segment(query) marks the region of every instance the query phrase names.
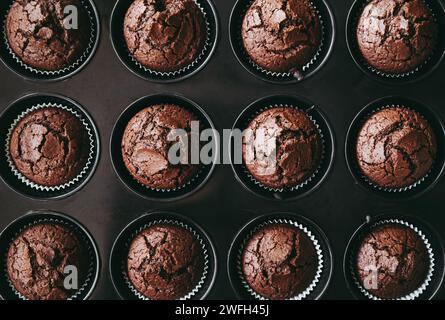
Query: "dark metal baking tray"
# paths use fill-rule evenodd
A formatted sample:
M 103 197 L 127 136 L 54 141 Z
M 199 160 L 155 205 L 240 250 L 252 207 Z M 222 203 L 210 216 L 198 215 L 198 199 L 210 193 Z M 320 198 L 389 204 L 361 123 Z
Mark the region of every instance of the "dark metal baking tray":
M 370 102 L 385 96 L 404 96 L 418 101 L 434 110 L 440 118 L 445 119 L 445 63 L 441 64 L 431 75 L 415 83 L 396 85 L 381 83 L 363 73 L 355 64 L 347 49 L 345 35 L 346 17 L 353 0 L 327 0 L 334 14 L 336 25 L 336 38 L 332 53 L 326 64 L 311 77 L 300 83 L 283 85 L 264 82 L 251 75 L 239 64 L 230 47 L 228 28 L 230 12 L 236 0 L 214 0 L 220 23 L 220 40 L 213 56 L 203 70 L 190 78 L 178 83 L 160 84 L 149 82 L 134 75 L 121 63 L 113 50 L 110 39 L 109 20 L 115 0 L 95 0 L 101 21 L 101 36 L 99 46 L 92 60 L 81 72 L 63 82 L 43 83 L 26 81 L 0 64 L 0 113 L 15 99 L 30 93 L 51 92 L 70 97 L 81 104 L 92 117 L 98 129 L 102 144 L 100 161 L 93 177 L 79 192 L 61 200 L 38 201 L 24 197 L 0 182 L 0 229 L 5 228 L 10 222 L 31 210 L 46 209 L 65 213 L 80 221 L 90 232 L 97 243 L 102 263 L 100 277 L 91 299 L 119 299 L 110 280 L 108 268 L 111 246 L 121 230 L 130 222 L 146 212 L 156 210 L 175 212 L 186 216 L 198 223 L 209 235 L 216 249 L 218 264 L 216 281 L 207 299 L 228 299 L 237 298 L 230 285 L 226 263 L 230 245 L 237 232 L 249 221 L 265 213 L 278 212 L 293 212 L 311 219 L 324 231 L 332 248 L 334 263 L 333 277 L 323 299 L 349 299 L 354 298 L 346 284 L 342 269 L 343 255 L 350 237 L 365 220 L 365 216 L 390 211 L 406 212 L 419 217 L 435 227 L 441 238 L 445 239 L 445 217 L 443 202 L 445 179 L 441 179 L 433 189 L 417 198 L 399 201 L 383 198 L 363 188 L 356 183 L 348 170 L 345 159 L 344 142 L 349 125 L 358 112 Z M 230 165 L 217 165 L 213 174 L 203 188 L 189 197 L 173 202 L 157 202 L 144 199 L 126 188 L 113 171 L 108 149 L 112 129 L 119 116 L 127 106 L 142 96 L 168 92 L 183 95 L 199 104 L 210 117 L 219 131 L 231 128 L 241 111 L 254 101 L 265 96 L 276 94 L 296 95 L 315 103 L 327 117 L 335 138 L 335 155 L 329 175 L 315 192 L 294 201 L 273 201 L 259 197 L 249 192 L 236 180 Z M 445 299 L 445 290 L 443 286 L 436 297 Z

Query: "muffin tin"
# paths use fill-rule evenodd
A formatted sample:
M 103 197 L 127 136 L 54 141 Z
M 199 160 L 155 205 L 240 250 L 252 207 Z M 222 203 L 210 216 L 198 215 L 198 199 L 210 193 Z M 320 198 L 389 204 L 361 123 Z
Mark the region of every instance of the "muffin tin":
M 445 117 L 443 81 L 445 74 L 445 65 L 437 60 L 427 76 L 416 78 L 416 84 L 402 80 L 378 81 L 379 77 L 364 72 L 357 66 L 348 49 L 346 32 L 347 16 L 354 1 L 313 0 L 319 10 L 326 10 L 325 24 L 332 27 L 331 33 L 325 40 L 328 51 L 302 82 L 289 79 L 272 83 L 258 79 L 238 63 L 230 42 L 234 29 L 230 27 L 230 16 L 243 1 L 228 0 L 199 1 L 214 9 L 215 23 L 215 43 L 199 73 L 195 70 L 182 79 L 168 83 L 145 74 L 135 76 L 122 62 L 114 50 L 119 24 L 111 20 L 113 8 L 130 1 L 95 0 L 102 32 L 94 56 L 86 66 L 62 81 L 48 83 L 30 81 L 0 65 L 0 125 L 3 136 L 7 119 L 20 101 L 49 96 L 66 101 L 84 111 L 95 130 L 98 142 L 97 165 L 82 186 L 62 195 L 27 194 L 22 185 L 12 183 L 1 157 L 0 168 L 4 182 L 0 182 L 0 230 L 4 229 L 15 219 L 30 219 L 26 212 L 38 209 L 60 212 L 82 224 L 97 244 L 98 254 L 98 278 L 91 287 L 91 299 L 135 298 L 124 287 L 114 266 L 122 262 L 122 249 L 119 234 L 136 219 L 149 219 L 155 215 L 172 215 L 198 230 L 210 245 L 214 266 L 205 288 L 196 298 L 221 299 L 248 298 L 233 276 L 235 264 L 230 248 L 245 225 L 257 222 L 274 212 L 274 218 L 296 220 L 314 228 L 315 234 L 325 234 L 330 268 L 324 275 L 323 286 L 309 298 L 344 299 L 361 298 L 344 273 L 343 259 L 351 236 L 368 216 L 371 222 L 378 214 L 385 213 L 385 218 L 407 214 L 423 221 L 437 231 L 434 241 L 442 268 L 429 293 L 420 298 L 445 298 L 445 290 L 441 285 L 443 274 L 443 242 L 445 238 L 445 219 L 442 215 L 444 182 L 441 176 L 443 169 L 443 154 L 430 183 L 419 185 L 419 192 L 406 194 L 402 197 L 384 196 L 364 185 L 351 167 L 349 172 L 346 157 L 350 163 L 347 141 L 352 140 L 347 134 L 348 128 L 354 129 L 364 107 L 383 97 L 392 97 L 387 102 L 401 104 L 414 101 L 432 122 L 435 128 L 443 134 L 442 121 Z M 228 140 L 223 140 L 223 129 L 229 129 L 246 117 L 245 108 L 267 102 L 270 96 L 280 97 L 282 103 L 300 104 L 305 107 L 315 105 L 313 111 L 318 124 L 325 124 L 324 138 L 332 148 L 325 152 L 326 166 L 321 180 L 306 190 L 280 198 L 253 190 L 244 179 L 236 180 L 241 173 L 231 168 Z M 199 114 L 211 127 L 214 123 L 221 137 L 220 152 L 225 164 L 210 166 L 198 184 L 180 194 L 160 196 L 137 188 L 124 177 L 116 156 L 120 147 L 118 136 L 129 114 L 160 97 L 184 102 Z M 1 58 L 7 63 L 4 52 L 0 51 Z M 102 153 L 99 149 L 99 140 L 103 143 Z

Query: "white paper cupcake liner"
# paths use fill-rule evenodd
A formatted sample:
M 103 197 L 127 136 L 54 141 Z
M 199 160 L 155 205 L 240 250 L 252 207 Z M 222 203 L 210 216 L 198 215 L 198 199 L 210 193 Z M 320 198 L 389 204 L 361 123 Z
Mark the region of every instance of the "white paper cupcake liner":
M 373 228 L 384 225 L 392 224 L 396 224 L 400 225 L 405 226 L 415 231 L 424 243 L 427 250 L 430 261 L 428 273 L 425 280 L 416 290 L 409 294 L 399 298 L 393 299 L 391 300 L 414 300 L 420 297 L 422 293 L 426 290 L 432 279 L 433 275 L 435 271 L 435 257 L 430 243 L 423 232 L 418 228 L 412 224 L 402 219 L 389 219 L 385 220 L 382 220 L 375 223 L 370 227 Z M 366 290 L 360 282 L 356 274 L 355 269 L 355 256 L 354 254 L 350 256 L 349 264 L 350 270 L 353 280 L 355 284 L 359 289 L 362 294 L 367 298 L 371 300 L 384 300 L 374 295 Z
M 10 7 L 5 16 L 3 22 L 3 36 L 6 47 L 10 55 L 18 65 L 19 65 L 24 69 L 33 72 L 33 73 L 48 76 L 58 76 L 63 74 L 67 74 L 72 72 L 82 65 L 88 58 L 92 51 L 96 41 L 95 40 L 97 32 L 93 26 L 95 18 L 94 14 L 88 8 L 85 4 L 87 0 L 79 0 L 85 9 L 88 14 L 90 25 L 90 33 L 89 42 L 85 49 L 83 53 L 75 62 L 68 66 L 58 70 L 51 71 L 38 69 L 31 66 L 22 61 L 14 52 L 10 46 L 7 35 L 7 27 L 6 29 L 8 13 L 14 2 L 12 2 Z
M 428 178 L 434 167 L 435 160 L 433 164 L 428 173 L 419 180 L 412 184 L 406 187 L 400 188 L 394 188 L 382 187 L 371 181 L 362 172 L 360 168 L 358 163 L 355 164 L 357 172 L 359 173 L 361 178 L 370 186 L 380 191 L 391 193 L 399 193 L 412 190 L 419 186 L 421 184 Z M 424 119 L 423 115 L 417 111 L 411 108 L 404 106 L 396 104 L 391 104 L 382 107 L 373 109 L 374 110 L 370 112 L 365 116 L 363 117 L 362 121 L 365 121 L 375 113 L 385 109 L 394 108 L 403 108 L 417 113 Z M 358 162 L 358 159 L 355 160 Z
M 318 166 L 310 176 L 305 179 L 305 181 L 293 187 L 277 188 L 272 188 L 265 185 L 256 179 L 249 171 L 243 160 L 243 170 L 245 175 L 254 183 L 264 189 L 270 192 L 279 193 L 289 191 L 295 191 L 304 187 L 310 183 L 313 179 L 317 178 L 323 163 L 325 159 L 326 148 L 324 135 L 320 128 L 320 127 L 316 120 L 310 115 L 306 113 L 309 118 L 314 124 L 317 129 L 320 138 L 321 144 L 321 154 L 319 164 Z M 303 111 L 305 111 L 296 106 L 287 104 L 274 104 L 258 110 L 248 119 L 247 123 L 251 123 L 253 119 L 263 112 L 275 108 L 291 108 Z M 313 105 L 309 110 L 314 107 Z
M 203 172 L 203 166 L 201 165 L 197 165 L 200 167 L 198 171 L 194 176 L 187 180 L 187 182 L 175 188 L 169 189 L 165 189 L 153 188 L 140 182 L 135 178 L 132 175 L 133 180 L 141 186 L 148 190 L 149 190 L 162 193 L 176 192 L 177 191 L 182 190 L 194 184 L 199 177 L 200 177 Z
M 241 35 L 241 31 L 238 34 L 238 44 L 242 50 L 245 57 L 251 66 L 259 71 L 265 75 L 277 78 L 289 78 L 293 77 L 299 79 L 294 73 L 290 72 L 276 72 L 268 70 L 258 65 L 249 55 L 244 48 L 243 41 Z M 312 59 L 297 71 L 303 73 L 313 66 L 316 62 L 320 56 L 324 48 L 325 44 L 325 35 L 326 33 L 324 19 L 314 3 L 310 1 L 310 4 L 315 13 L 318 17 L 321 25 L 321 37 L 320 44 Z M 243 11 L 244 15 L 250 7 L 254 0 L 251 0 Z M 240 31 L 241 29 L 241 25 L 237 25 Z M 304 73 L 298 76 L 304 77 Z M 243 19 L 241 19 L 241 24 Z
M 62 226 L 66 227 L 75 234 L 78 238 L 84 245 L 84 249 L 86 249 L 90 260 L 89 265 L 88 271 L 85 276 L 83 283 L 75 293 L 70 296 L 67 300 L 78 300 L 79 298 L 88 287 L 93 282 L 95 270 L 94 271 L 95 260 L 94 255 L 95 257 L 94 251 L 90 244 L 88 239 L 84 235 L 77 231 L 77 226 L 67 221 L 51 217 L 52 218 L 43 218 L 37 219 L 33 222 L 25 225 L 18 230 L 15 234 L 13 238 L 11 238 L 10 243 L 13 243 L 18 236 L 24 231 L 29 228 L 36 225 L 43 224 L 53 224 Z M 16 289 L 8 276 L 6 276 L 9 287 L 20 300 L 30 300 L 24 296 Z M 7 263 L 5 263 L 4 275 L 8 275 Z M 4 261 L 6 261 L 8 254 L 8 250 L 5 250 Z
M 202 275 L 199 281 L 193 289 L 188 293 L 184 296 L 177 300 L 189 300 L 193 298 L 202 288 L 209 274 L 209 268 L 210 261 L 209 254 L 209 250 L 201 237 L 194 229 L 183 222 L 168 218 L 165 219 L 161 219 L 155 220 L 145 224 L 136 230 L 129 239 L 128 238 L 125 244 L 125 249 L 129 248 L 134 238 L 146 229 L 152 226 L 162 224 L 168 224 L 178 226 L 183 228 L 193 234 L 195 238 L 201 245 L 204 263 Z M 152 300 L 141 293 L 135 288 L 128 276 L 127 270 L 127 266 L 126 261 L 122 261 L 121 270 L 122 276 L 126 284 L 137 299 L 147 301 Z
M 20 114 L 14 121 L 9 128 L 6 140 L 5 153 L 8 164 L 11 170 L 16 177 L 27 186 L 36 190 L 48 192 L 61 191 L 78 183 L 86 176 L 91 168 L 94 161 L 95 147 L 95 137 L 92 129 L 85 119 L 81 115 L 80 113 L 64 105 L 55 103 L 43 103 L 32 106 Z M 10 142 L 13 131 L 19 122 L 29 113 L 37 110 L 50 107 L 54 108 L 58 108 L 69 112 L 76 116 L 82 123 L 89 137 L 89 145 L 90 145 L 88 158 L 82 170 L 75 178 L 68 182 L 57 186 L 46 186 L 35 183 L 23 175 L 16 167 L 10 153 Z
M 297 228 L 305 233 L 306 235 L 312 242 L 316 251 L 318 263 L 316 273 L 313 280 L 306 289 L 297 295 L 285 300 L 304 300 L 312 293 L 319 283 L 325 264 L 324 254 L 319 241 L 313 233 L 305 226 L 297 221 L 288 218 L 282 219 L 273 219 L 263 222 L 251 230 L 244 239 L 241 244 L 237 256 L 237 264 L 236 268 L 242 285 L 249 294 L 256 300 L 269 300 L 268 298 L 264 297 L 256 292 L 249 285 L 245 279 L 243 272 L 242 261 L 245 246 L 252 236 L 257 232 L 268 225 L 286 224 Z
M 414 69 L 407 72 L 401 73 L 388 73 L 378 69 L 370 65 L 362 55 L 359 48 L 356 40 L 352 41 L 354 48 L 359 58 L 360 62 L 366 69 L 375 74 L 382 77 L 392 79 L 402 79 L 406 77 L 414 75 L 428 65 L 434 55 L 437 48 L 435 48 L 428 58 Z M 360 10 L 357 10 L 356 14 L 354 18 L 354 26 L 357 26 L 362 13 L 368 3 L 366 0 L 360 8 Z M 438 23 L 437 18 L 434 12 L 431 8 L 427 2 L 424 2 L 431 14 L 435 22 Z M 355 33 L 349 35 L 356 39 L 355 31 L 356 29 L 350 31 Z
M 128 55 L 132 62 L 139 68 L 146 72 L 158 77 L 174 78 L 179 76 L 187 72 L 202 62 L 204 57 L 206 56 L 209 50 L 212 41 L 211 36 L 211 31 L 209 19 L 208 14 L 198 0 L 193 0 L 202 13 L 206 30 L 206 38 L 202 46 L 201 52 L 199 54 L 196 59 L 186 66 L 174 71 L 166 72 L 159 71 L 151 69 L 143 65 L 135 59 L 133 55 L 128 51 Z

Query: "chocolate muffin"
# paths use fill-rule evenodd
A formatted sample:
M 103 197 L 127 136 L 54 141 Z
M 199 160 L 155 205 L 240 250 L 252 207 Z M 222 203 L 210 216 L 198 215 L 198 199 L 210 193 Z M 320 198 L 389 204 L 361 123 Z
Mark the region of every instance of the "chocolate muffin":
M 170 72 L 179 70 L 193 62 L 199 55 L 203 49 L 206 37 L 206 28 L 202 11 L 193 0 L 135 0 L 128 9 L 124 21 L 124 35 L 129 52 L 140 64 L 152 70 L 163 72 Z
M 315 247 L 313 243 L 303 231 L 293 226 L 285 224 L 271 224 L 262 228 L 253 234 L 245 246 L 242 255 L 242 270 L 244 278 L 250 288 L 260 295 L 266 298 L 276 300 L 288 299 L 296 296 L 308 288 L 315 278 L 318 264 L 318 259 Z
M 10 156 L 17 171 L 29 180 L 38 185 L 45 186 L 58 186 L 70 182 L 82 172 L 88 160 L 90 143 L 88 133 L 82 121 L 69 111 L 54 107 L 44 107 L 28 113 L 19 121 L 12 131 L 9 148 Z
M 74 290 L 65 288 L 64 281 L 67 275 L 64 272 L 66 266 L 73 266 L 77 268 L 79 279 L 78 288 L 82 285 L 83 280 L 88 271 L 88 262 L 84 248 L 79 240 L 73 232 L 64 226 L 55 224 L 43 223 L 29 227 L 20 233 L 11 244 L 8 250 L 7 259 L 7 269 L 9 280 L 17 291 L 26 298 L 32 300 L 62 300 L 67 299 L 77 292 Z
M 199 165 L 193 164 L 189 160 L 184 163 L 172 164 L 169 160 L 168 154 L 171 147 L 179 141 L 169 141 L 169 135 L 176 129 L 181 129 L 190 133 L 192 121 L 197 121 L 197 118 L 190 112 L 176 105 L 168 104 L 162 105 L 154 105 L 144 109 L 137 113 L 129 122 L 124 132 L 122 140 L 122 154 L 125 165 L 131 175 L 140 183 L 154 189 L 173 189 L 183 186 L 198 173 Z
M 87 12 L 80 0 L 15 0 L 8 14 L 6 24 L 6 32 L 9 45 L 13 52 L 26 64 L 37 69 L 47 71 L 53 71 L 62 69 L 72 64 L 79 59 L 88 45 L 89 40 L 90 28 L 91 28 Z M 70 25 L 70 19 L 65 20 L 66 15 L 63 10 L 68 6 L 73 6 L 77 8 L 78 18 L 76 29 Z
M 356 152 L 359 168 L 367 179 L 378 186 L 386 188 L 404 188 L 412 185 L 426 176 L 432 167 L 436 157 L 437 149 L 436 139 L 433 130 L 427 121 L 418 112 L 402 107 L 390 107 L 376 112 L 370 116 L 361 129 L 357 141 Z
M 133 240 L 130 245 L 128 255 L 127 266 L 128 276 L 135 289 L 147 298 L 155 300 L 170 300 L 182 298 L 194 289 L 198 284 L 203 275 L 204 265 L 204 257 L 201 244 L 191 232 L 180 226 L 169 224 L 158 224 L 149 227 L 138 234 Z
M 248 9 L 243 20 L 241 33 L 244 46 L 247 53 L 254 62 L 261 67 L 269 71 L 282 73 L 293 72 L 300 70 L 311 61 L 320 47 L 322 39 L 322 32 L 321 23 L 314 9 L 311 5 L 309 0 L 255 0 Z
M 360 282 L 368 292 L 377 297 L 383 299 L 394 299 L 403 297 L 412 293 L 419 288 L 426 279 L 430 265 L 430 261 L 426 246 L 420 236 L 412 229 L 406 226 L 395 224 L 386 224 L 374 228 L 363 240 L 358 250 L 356 264 L 357 272 Z
M 368 3 L 364 9 L 359 20 L 356 33 L 359 49 L 367 63 L 376 69 L 392 74 L 399 74 L 409 72 L 415 69 L 429 58 L 432 54 L 438 41 L 438 26 L 430 10 L 423 0 L 373 0 Z
M 266 187 L 275 188 L 292 188 L 304 182 L 313 174 L 320 164 L 322 152 L 322 141 L 317 127 L 304 111 L 289 107 L 277 107 L 266 110 L 255 117 L 249 125 L 243 138 L 243 160 L 248 170 L 254 178 Z

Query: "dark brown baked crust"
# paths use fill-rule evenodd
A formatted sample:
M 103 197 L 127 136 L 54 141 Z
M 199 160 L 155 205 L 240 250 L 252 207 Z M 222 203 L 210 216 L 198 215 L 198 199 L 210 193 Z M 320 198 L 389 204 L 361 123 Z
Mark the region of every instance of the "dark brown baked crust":
M 243 160 L 248 170 L 256 180 L 268 187 L 273 188 L 295 187 L 305 181 L 320 165 L 322 150 L 322 142 L 318 129 L 305 112 L 294 108 L 284 107 L 277 107 L 266 110 L 253 119 L 249 125 L 243 140 Z M 276 148 L 273 148 L 273 140 L 276 144 Z
M 427 249 L 421 237 L 412 229 L 405 226 L 394 224 L 389 224 L 376 227 L 363 239 L 358 251 L 356 266 L 359 277 L 361 282 L 370 293 L 382 299 L 394 299 L 403 297 L 417 290 L 426 279 L 430 264 Z M 372 272 L 377 272 L 377 279 L 371 280 Z M 373 281 L 377 288 L 372 288 Z
M 242 269 L 244 277 L 249 286 L 257 293 L 262 296 L 273 300 L 287 299 L 295 296 L 304 291 L 311 283 L 315 279 L 318 262 L 316 250 L 313 243 L 303 231 L 293 226 L 284 224 L 272 224 L 264 227 L 255 233 L 248 241 L 244 249 L 242 257 Z
M 434 19 L 430 10 L 425 4 L 424 0 L 372 0 L 365 8 L 359 20 L 357 31 L 357 37 L 359 48 L 365 60 L 373 67 L 384 72 L 394 74 L 406 73 L 413 70 L 427 60 L 432 54 L 438 39 L 438 26 Z
M 247 11 L 242 23 L 242 38 L 245 50 L 254 62 L 264 69 L 275 72 L 292 72 L 300 69 L 311 61 L 321 44 L 322 34 L 321 24 L 319 18 L 308 0 L 255 0 Z
M 45 107 L 31 112 L 21 119 L 15 127 L 12 132 L 10 143 L 10 155 L 16 168 L 20 173 L 31 181 L 39 185 L 48 186 L 57 186 L 70 182 L 79 175 L 87 163 L 90 147 L 90 143 L 87 131 L 80 119 L 70 112 L 59 108 L 51 107 Z
M 25 297 L 31 300 L 64 300 L 76 293 L 76 290 L 69 290 L 64 287 L 64 281 L 67 275 L 64 272 L 66 266 L 76 266 L 79 278 L 78 288 L 82 285 L 83 280 L 88 271 L 88 259 L 86 255 L 86 251 L 74 233 L 65 227 L 60 225 L 43 223 L 35 225 L 28 228 L 21 232 L 11 244 L 8 250 L 7 259 L 7 269 L 9 278 L 15 289 Z
M 135 237 L 130 246 L 128 255 L 127 268 L 129 278 L 135 288 L 142 294 L 150 299 L 159 300 L 169 300 L 178 299 L 184 296 L 193 290 L 199 282 L 203 274 L 204 262 L 204 258 L 201 245 L 192 233 L 180 226 L 169 224 L 158 224 L 153 226 L 148 227 Z
M 376 112 L 366 121 L 359 133 L 356 149 L 356 154 L 360 170 L 370 181 L 379 186 L 389 188 L 401 188 L 410 186 L 424 177 L 430 170 L 436 158 L 437 148 L 435 135 L 429 123 L 417 112 L 401 107 L 391 107 Z
M 197 120 L 195 116 L 185 109 L 175 105 L 167 104 L 163 105 L 154 105 L 144 109 L 137 113 L 129 122 L 124 132 L 122 140 L 122 153 L 124 162 L 131 175 L 138 181 L 143 184 L 155 189 L 174 189 L 184 185 L 192 178 L 196 175 L 199 169 L 199 165 L 191 164 L 179 164 L 175 165 L 171 164 L 168 158 L 168 154 L 170 147 L 177 141 L 168 141 L 168 135 L 175 129 L 183 129 L 190 133 L 191 127 L 191 122 Z
M 90 31 L 90 25 L 87 12 L 79 0 L 15 0 L 8 14 L 6 25 L 8 42 L 13 51 L 24 63 L 37 69 L 52 71 L 58 70 L 68 66 L 75 62 L 82 55 L 88 44 Z M 69 5 L 74 5 L 78 11 L 78 29 L 66 29 L 64 22 L 64 8 Z
M 193 62 L 199 55 L 203 48 L 206 36 L 206 29 L 202 12 L 193 0 L 135 0 L 129 8 L 126 14 L 124 22 L 124 35 L 128 49 L 135 59 L 144 66 L 155 71 L 166 72 L 177 71 Z

